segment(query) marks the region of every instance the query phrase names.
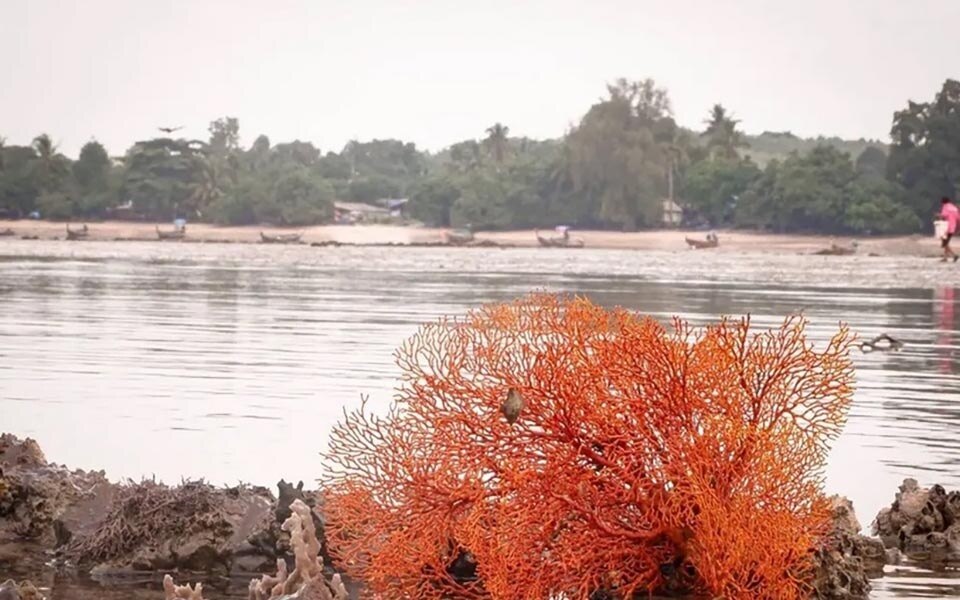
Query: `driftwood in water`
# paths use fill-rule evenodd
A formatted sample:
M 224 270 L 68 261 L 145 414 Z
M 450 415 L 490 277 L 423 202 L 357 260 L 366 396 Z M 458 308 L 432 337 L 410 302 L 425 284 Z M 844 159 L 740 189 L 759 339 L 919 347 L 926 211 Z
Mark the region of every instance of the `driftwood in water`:
M 892 337 L 887 334 L 881 334 L 868 341 L 862 342 L 859 346 L 860 350 L 865 353 L 872 352 L 876 350 L 881 351 L 899 351 L 905 346 L 903 342 Z
M 814 252 L 815 255 L 836 256 L 844 256 L 856 254 L 858 246 L 857 242 L 853 241 L 850 246 L 842 246 L 833 242 L 829 248 Z

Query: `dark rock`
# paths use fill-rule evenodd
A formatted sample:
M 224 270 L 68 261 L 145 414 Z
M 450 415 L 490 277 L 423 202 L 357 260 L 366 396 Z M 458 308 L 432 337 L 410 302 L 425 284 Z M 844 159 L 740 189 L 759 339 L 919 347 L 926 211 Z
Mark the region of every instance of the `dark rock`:
M 48 560 L 46 553 L 53 552 L 71 538 L 84 519 L 95 519 L 94 500 L 100 491 L 110 487 L 103 473 L 69 470 L 65 467 L 48 463 L 38 444 L 32 439 L 23 440 L 4 433 L 0 438 L 0 563 L 16 561 L 22 567 L 30 568 L 34 562 L 42 564 Z
M 0 585 L 0 600 L 21 600 L 18 587 L 13 580 L 8 580 L 1 584 Z
M 18 584 L 12 580 L 9 579 L 0 585 L 0 600 L 44 600 L 44 598 L 37 588 L 29 580 L 24 580 Z
M 950 491 L 947 495 L 943 502 L 941 510 L 945 526 L 950 527 L 960 519 L 960 491 Z
M 818 598 L 824 599 L 847 600 L 868 598 L 871 587 L 869 579 L 881 576 L 887 558 L 883 544 L 879 539 L 869 538 L 859 534 L 860 524 L 856 517 L 852 504 L 848 499 L 834 496 L 832 500 L 832 525 L 830 533 L 826 536 L 821 547 L 815 552 L 815 587 Z
M 906 479 L 900 487 L 891 506 L 880 511 L 872 524 L 872 531 L 880 537 L 887 548 L 897 548 L 908 554 L 919 558 L 944 557 L 949 554 L 960 554 L 960 491 L 946 491 L 941 485 L 933 485 L 929 489 L 920 487 L 915 479 Z

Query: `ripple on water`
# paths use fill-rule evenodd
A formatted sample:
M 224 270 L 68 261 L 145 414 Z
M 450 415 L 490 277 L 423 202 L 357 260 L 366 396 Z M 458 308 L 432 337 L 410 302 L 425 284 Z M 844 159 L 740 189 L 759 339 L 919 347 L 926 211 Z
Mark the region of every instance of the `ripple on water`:
M 845 434 L 838 440 L 828 468 L 828 488 L 851 496 L 865 525 L 908 475 L 960 489 L 960 379 L 957 359 L 960 355 L 960 270 L 913 258 L 825 257 L 676 252 L 325 248 L 277 248 L 253 245 L 174 245 L 129 243 L 27 244 L 0 241 L 0 409 L 4 429 L 38 438 L 52 460 L 86 468 L 105 468 L 111 477 L 154 475 L 168 481 L 194 476 L 228 484 L 241 480 L 270 485 L 280 478 L 310 481 L 321 473 L 319 453 L 332 423 L 367 394 L 374 409 L 386 408 L 395 385 L 394 349 L 422 323 L 487 302 L 509 299 L 535 289 L 581 293 L 605 305 L 620 305 L 666 319 L 676 314 L 702 325 L 722 314 L 751 314 L 756 327 L 776 325 L 786 314 L 801 311 L 811 319 L 810 335 L 825 342 L 842 320 L 867 339 L 884 331 L 908 343 L 901 353 L 856 354 L 858 389 Z M 878 585 L 877 598 L 959 595 L 954 574 L 905 569 Z

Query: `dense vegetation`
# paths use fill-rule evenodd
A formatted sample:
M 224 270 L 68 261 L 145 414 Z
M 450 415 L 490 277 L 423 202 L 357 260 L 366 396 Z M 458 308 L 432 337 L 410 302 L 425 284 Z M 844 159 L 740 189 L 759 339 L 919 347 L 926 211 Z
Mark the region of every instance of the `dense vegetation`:
M 617 80 L 562 139 L 540 141 L 510 136 L 509 127 L 496 122 L 480 140 L 465 140 L 432 155 L 399 140 L 352 141 L 339 152 L 323 153 L 309 142 L 273 143 L 261 134 L 247 149 L 240 145 L 240 125 L 235 117 L 213 121 L 207 141 L 163 137 L 136 142 L 122 157 L 111 158 L 99 142 L 88 142 L 74 161 L 59 153 L 49 134 L 40 134 L 30 146 L 0 145 L 0 217 L 23 217 L 33 213 L 51 219 L 136 218 L 167 221 L 175 216 L 224 224 L 303 225 L 330 221 L 334 199 L 369 203 L 388 198 L 409 197 L 409 215 L 429 225 L 502 229 L 559 225 L 628 230 L 661 226 L 665 199 L 674 198 L 683 209 L 685 225 L 736 226 L 786 232 L 895 233 L 918 231 L 927 224 L 940 196 L 953 196 L 960 185 L 960 81 L 947 80 L 931 102 L 910 102 L 893 116 L 890 146 L 865 140 L 846 142 L 835 138 L 801 139 L 787 132 L 747 136 L 724 107 L 717 104 L 708 115 L 703 133 L 684 129 L 674 122 L 668 93 L 651 81 Z

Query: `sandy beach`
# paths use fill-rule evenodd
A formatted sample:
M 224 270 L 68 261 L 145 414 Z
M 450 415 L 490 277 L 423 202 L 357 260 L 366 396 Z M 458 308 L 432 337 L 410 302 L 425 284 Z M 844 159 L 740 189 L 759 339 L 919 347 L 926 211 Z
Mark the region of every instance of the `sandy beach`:
M 446 229 L 382 225 L 348 226 L 329 225 L 283 229 L 255 226 L 225 227 L 206 224 L 189 224 L 185 240 L 163 243 L 259 243 L 261 231 L 268 234 L 302 232 L 302 244 L 413 245 L 440 244 L 445 240 Z M 939 256 L 939 246 L 933 236 L 923 235 L 884 237 L 842 237 L 762 233 L 736 230 L 722 231 L 718 232 L 720 247 L 703 251 L 716 252 L 751 252 L 787 254 L 808 254 L 829 248 L 834 243 L 846 247 L 855 239 L 859 245 L 857 253 L 862 255 L 875 254 L 885 256 Z M 670 250 L 687 250 L 686 238 L 704 239 L 702 231 L 662 230 L 628 233 L 609 231 L 577 231 L 572 232 L 572 237 L 582 239 L 585 247 L 599 249 Z M 154 223 L 110 221 L 88 223 L 89 233 L 87 239 L 93 241 L 159 241 Z M 13 231 L 13 236 L 0 238 L 20 240 L 39 239 L 43 240 L 66 239 L 66 224 L 59 222 L 21 220 L 17 221 L 0 221 L 0 232 L 9 229 Z M 534 230 L 509 231 L 476 233 L 476 240 L 481 243 L 493 243 L 509 247 L 533 247 L 538 246 Z M 158 227 L 165 231 L 172 229 L 168 223 Z M 80 228 L 81 224 L 71 224 L 72 229 Z M 551 230 L 542 235 L 552 235 Z

